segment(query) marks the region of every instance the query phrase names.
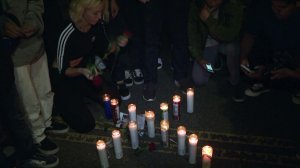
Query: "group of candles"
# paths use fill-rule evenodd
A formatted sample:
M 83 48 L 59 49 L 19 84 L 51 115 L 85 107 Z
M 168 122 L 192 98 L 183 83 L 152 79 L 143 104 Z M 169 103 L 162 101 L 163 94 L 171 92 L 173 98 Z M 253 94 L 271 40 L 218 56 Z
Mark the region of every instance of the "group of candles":
M 128 127 L 129 129 L 132 149 L 137 149 L 139 146 L 138 131 L 136 110 L 136 106 L 133 104 L 128 104 L 129 120 Z M 162 119 L 160 123 L 161 136 L 161 140 L 164 147 L 169 147 L 169 139 L 168 132 L 169 128 L 168 107 L 167 103 L 164 102 L 160 104 Z M 119 108 L 117 99 L 110 100 L 109 95 L 105 94 L 103 97 L 105 108 L 105 114 L 107 118 L 112 118 L 115 124 L 120 118 L 119 113 Z M 179 126 L 177 129 L 178 143 L 177 141 L 178 149 L 178 155 L 184 156 L 186 152 L 186 128 L 183 126 Z M 198 137 L 196 134 L 191 134 L 188 139 L 189 143 L 189 164 L 195 164 L 196 162 L 197 149 Z M 123 153 L 121 139 L 121 134 L 119 130 L 113 130 L 112 135 L 114 150 L 116 159 L 120 159 L 123 157 Z M 145 111 L 145 116 L 147 124 L 148 138 L 155 138 L 155 113 L 150 110 Z M 109 163 L 107 158 L 105 141 L 99 140 L 96 144 L 100 159 L 101 165 L 103 167 L 109 167 Z M 208 168 L 210 167 L 213 149 L 209 146 L 204 146 L 202 149 L 202 167 Z M 176 120 L 180 120 L 180 102 L 181 100 L 179 95 L 173 95 L 173 118 Z M 187 91 L 187 113 L 193 113 L 194 101 L 194 90 L 190 87 Z

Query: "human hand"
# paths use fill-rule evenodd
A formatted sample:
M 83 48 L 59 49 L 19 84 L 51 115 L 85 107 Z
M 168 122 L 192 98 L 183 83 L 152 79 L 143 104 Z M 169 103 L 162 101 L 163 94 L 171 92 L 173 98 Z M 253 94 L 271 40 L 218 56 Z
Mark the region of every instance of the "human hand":
M 120 47 L 125 47 L 127 45 L 128 41 L 128 37 L 127 37 L 124 35 L 120 35 L 119 37 L 118 35 L 117 42 Z
M 26 38 L 27 36 L 27 38 L 32 36 L 36 31 L 36 30 L 33 26 L 29 25 L 24 25 L 22 28 L 22 33 L 23 33 Z
M 279 69 L 271 71 L 271 80 L 280 79 L 289 77 L 293 76 L 293 73 L 296 73 L 294 71 L 288 68 L 282 68 L 280 69 Z
M 24 35 L 20 27 L 15 24 L 14 22 L 9 21 L 5 23 L 4 26 L 4 34 L 9 37 L 12 38 L 17 38 L 24 37 Z
M 111 0 L 111 10 L 112 16 L 114 19 L 117 15 L 119 10 L 119 7 L 117 3 L 116 4 L 116 0 Z
M 94 76 L 90 70 L 86 68 L 79 68 L 79 72 L 87 78 L 88 80 L 92 80 L 94 77 Z
M 264 76 L 266 67 L 263 65 L 258 65 L 254 67 L 254 71 L 250 72 L 245 72 L 244 74 L 248 77 L 253 79 L 257 79 L 258 80 L 263 78 Z

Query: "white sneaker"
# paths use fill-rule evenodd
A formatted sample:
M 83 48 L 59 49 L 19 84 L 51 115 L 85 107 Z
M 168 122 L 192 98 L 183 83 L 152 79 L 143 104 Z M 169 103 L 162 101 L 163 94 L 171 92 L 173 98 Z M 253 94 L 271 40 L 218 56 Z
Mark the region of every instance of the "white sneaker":
M 125 70 L 125 77 L 124 82 L 127 87 L 129 87 L 133 85 L 133 79 L 132 74 L 130 70 Z
M 249 88 L 245 90 L 245 95 L 252 97 L 254 97 L 258 96 L 262 94 L 270 91 L 270 89 L 265 87 L 264 86 L 262 83 L 256 83 L 254 84 Z
M 133 79 L 135 84 L 138 85 L 143 84 L 144 83 L 144 79 L 143 74 L 141 70 L 142 69 L 135 69 L 133 72 Z
M 158 58 L 157 69 L 162 69 L 163 65 L 162 59 L 160 58 Z

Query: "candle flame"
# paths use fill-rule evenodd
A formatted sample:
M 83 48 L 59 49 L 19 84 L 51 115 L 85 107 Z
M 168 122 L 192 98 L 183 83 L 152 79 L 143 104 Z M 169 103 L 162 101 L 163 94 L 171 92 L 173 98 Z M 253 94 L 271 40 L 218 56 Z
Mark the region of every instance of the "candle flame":
M 161 130 L 166 131 L 169 129 L 169 122 L 167 120 L 163 120 L 160 122 L 161 128 Z
M 168 110 L 168 104 L 164 102 L 160 104 L 160 109 L 163 110 L 163 111 Z
M 203 146 L 202 149 L 202 156 L 206 155 L 207 156 L 211 158 L 212 158 L 213 150 L 214 149 L 210 146 L 206 145 L 207 146 Z
M 118 105 L 118 100 L 116 99 L 111 99 L 111 105 Z
M 96 143 L 97 150 L 98 149 L 100 150 L 105 149 L 106 145 L 104 141 L 102 140 L 98 140 Z
M 181 98 L 179 95 L 174 95 L 173 98 L 173 102 L 180 102 Z

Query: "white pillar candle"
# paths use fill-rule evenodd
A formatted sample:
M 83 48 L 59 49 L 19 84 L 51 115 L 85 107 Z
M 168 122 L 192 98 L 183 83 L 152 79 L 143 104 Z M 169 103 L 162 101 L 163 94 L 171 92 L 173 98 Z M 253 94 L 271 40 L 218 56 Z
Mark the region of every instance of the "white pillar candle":
M 121 135 L 119 130 L 113 130 L 112 133 L 113 142 L 114 146 L 115 155 L 116 159 L 121 159 L 123 157 L 123 153 L 121 141 Z
M 194 164 L 196 163 L 197 147 L 198 138 L 196 134 L 191 134 L 189 137 L 189 162 L 190 164 Z
M 186 132 L 186 128 L 184 126 L 180 126 L 177 128 L 178 144 L 178 155 L 183 156 L 185 155 L 186 148 L 185 146 Z
M 187 91 L 187 112 L 189 113 L 193 113 L 194 109 L 194 89 L 192 88 L 188 88 Z
M 164 102 L 160 104 L 161 113 L 162 119 L 163 120 L 167 120 L 168 122 L 168 104 Z
M 137 129 L 137 125 L 136 121 L 130 121 L 128 125 L 130 133 L 131 141 L 132 149 L 137 149 L 139 146 L 138 134 Z
M 211 166 L 211 161 L 213 152 L 213 148 L 210 146 L 205 146 L 203 147 L 202 148 L 202 168 L 210 168 Z
M 111 99 L 111 107 L 113 115 L 113 121 L 115 125 L 120 118 L 120 114 L 118 100 L 116 99 Z
M 173 118 L 176 120 L 180 120 L 180 105 L 181 97 L 178 95 L 174 95 L 173 98 Z
M 168 147 L 169 145 L 168 131 L 169 129 L 169 122 L 167 120 L 163 120 L 160 122 L 161 130 L 162 142 L 164 147 Z
M 155 113 L 152 111 L 147 111 L 145 112 L 146 122 L 147 120 L 148 135 L 149 138 L 154 138 L 155 136 L 155 123 L 154 125 L 155 119 Z
M 134 104 L 129 104 L 128 106 L 129 116 L 129 120 L 132 121 L 137 121 L 136 112 L 136 105 Z
M 98 140 L 96 143 L 97 151 L 98 149 L 98 154 L 100 161 L 101 167 L 104 168 L 108 168 L 109 166 L 108 157 L 107 159 L 106 145 L 104 141 L 102 140 Z

